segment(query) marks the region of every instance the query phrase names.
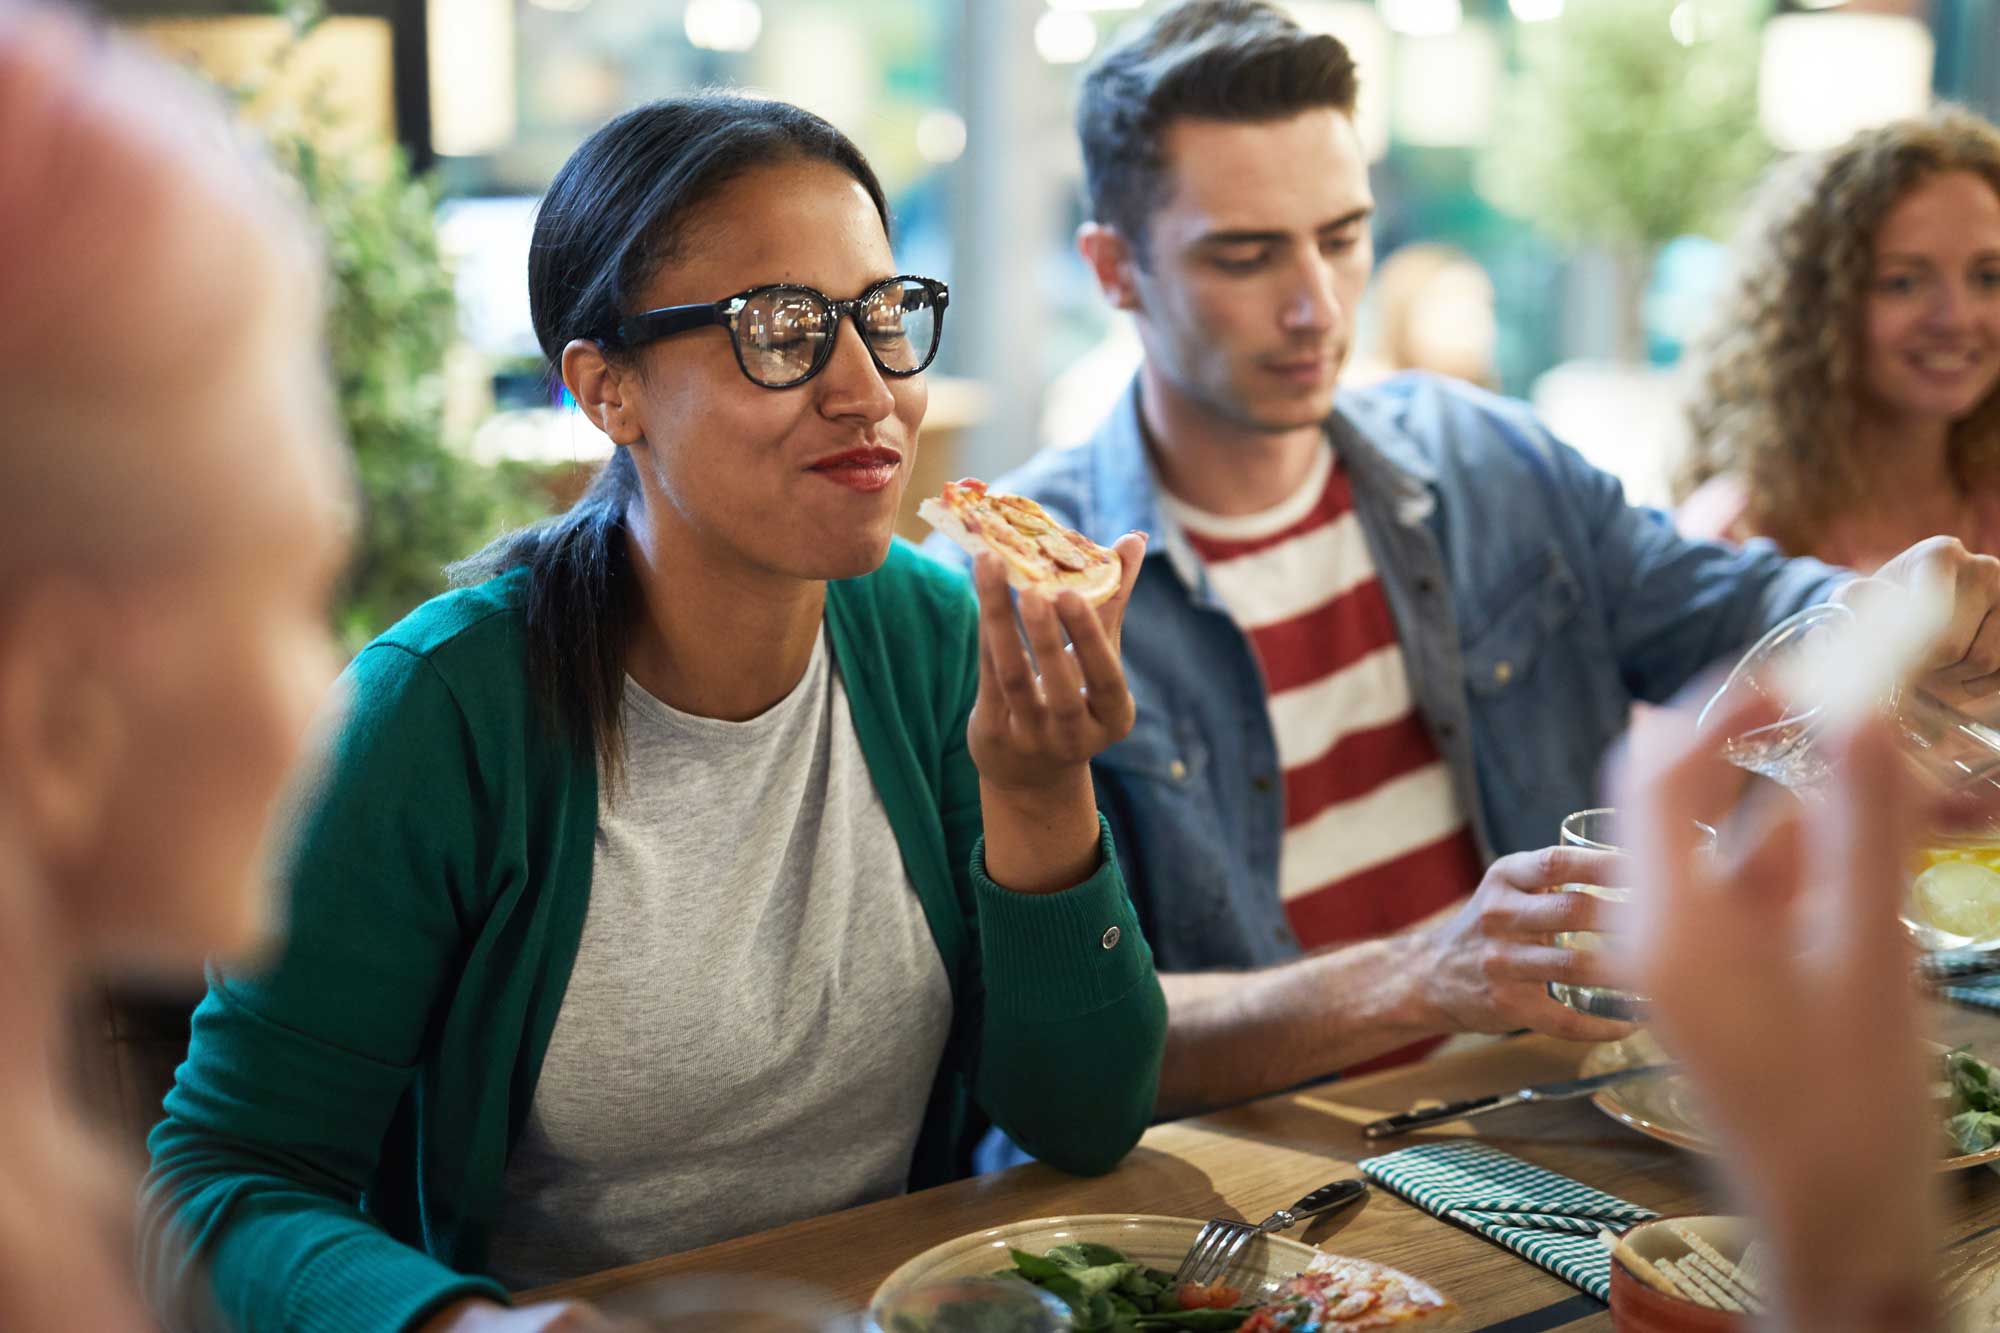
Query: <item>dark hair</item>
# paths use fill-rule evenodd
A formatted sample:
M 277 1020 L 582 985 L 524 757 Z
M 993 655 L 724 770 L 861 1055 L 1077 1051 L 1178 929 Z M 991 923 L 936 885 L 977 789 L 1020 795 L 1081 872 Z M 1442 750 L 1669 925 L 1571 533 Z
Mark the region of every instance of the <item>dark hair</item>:
M 529 259 L 529 292 L 535 335 L 557 378 L 564 349 L 573 339 L 598 337 L 620 320 L 660 266 L 676 257 L 692 214 L 729 181 L 752 169 L 797 160 L 827 162 L 847 172 L 867 190 L 887 229 L 889 211 L 880 183 L 858 148 L 828 121 L 784 102 L 723 94 L 704 94 L 655 102 L 618 116 L 587 139 L 558 170 L 537 212 Z M 624 656 L 639 609 L 626 540 L 625 515 L 642 491 L 630 451 L 620 448 L 566 513 L 502 537 L 446 572 L 460 586 L 524 567 L 528 673 L 549 719 L 577 745 L 593 745 L 606 772 L 614 776 L 621 770 Z
M 1170 124 L 1179 117 L 1236 122 L 1271 121 L 1320 107 L 1353 113 L 1358 88 L 1355 65 L 1345 46 L 1332 35 L 1308 33 L 1264 0 L 1186 0 L 1159 13 L 1133 37 L 1108 51 L 1084 77 L 1076 117 L 1092 217 L 1121 231 L 1142 264 L 1147 260 L 1147 223 L 1167 192 L 1167 167 L 1162 142 Z

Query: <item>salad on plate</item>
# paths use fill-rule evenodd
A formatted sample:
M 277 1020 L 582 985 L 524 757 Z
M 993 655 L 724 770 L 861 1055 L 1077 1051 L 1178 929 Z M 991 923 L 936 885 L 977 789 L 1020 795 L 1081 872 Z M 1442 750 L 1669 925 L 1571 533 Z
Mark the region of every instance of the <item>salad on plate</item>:
M 1169 1330 L 1213 1330 L 1222 1333 L 1353 1333 L 1409 1322 L 1449 1307 L 1449 1302 L 1433 1288 L 1403 1272 L 1371 1261 L 1321 1253 L 1301 1272 L 1258 1301 L 1246 1303 L 1244 1290 L 1223 1283 L 1178 1283 L 1170 1273 L 1133 1260 L 1113 1246 L 1073 1242 L 1039 1254 L 1010 1249 L 1013 1265 L 997 1276 L 1031 1284 L 1058 1297 L 1070 1310 L 1070 1328 L 1077 1333 L 1164 1333 Z M 885 1333 L 1023 1333 L 1017 1306 L 977 1299 L 942 1306 L 926 1317 L 896 1316 Z

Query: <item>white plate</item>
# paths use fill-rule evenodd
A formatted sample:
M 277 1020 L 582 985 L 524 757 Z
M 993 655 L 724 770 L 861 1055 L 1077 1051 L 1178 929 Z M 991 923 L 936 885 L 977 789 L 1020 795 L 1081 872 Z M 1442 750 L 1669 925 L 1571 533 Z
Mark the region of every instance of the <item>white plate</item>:
M 1664 1074 L 1611 1085 L 1593 1094 L 1591 1101 L 1608 1116 L 1644 1134 L 1689 1151 L 1709 1155 L 1716 1152 L 1692 1088 L 1683 1075 Z M 1659 1063 L 1669 1058 L 1649 1032 L 1642 1031 L 1622 1040 L 1595 1045 L 1586 1053 L 1579 1070 L 1580 1076 L 1590 1076 L 1636 1065 Z M 1939 1157 L 1937 1170 L 1947 1172 L 2000 1162 L 2000 1146 L 1975 1154 Z M 1942 1055 L 1942 1049 L 1931 1042 L 1931 1047 Z
M 881 1283 L 871 1297 L 871 1311 L 902 1291 L 929 1282 L 960 1277 L 989 1275 L 1013 1267 L 1009 1249 L 1040 1255 L 1060 1245 L 1084 1242 L 1113 1246 L 1132 1261 L 1174 1272 L 1202 1226 L 1201 1220 L 1163 1216 L 1110 1214 L 1061 1216 L 1018 1222 L 966 1235 L 931 1248 L 901 1265 Z M 1260 1304 L 1282 1285 L 1305 1269 L 1319 1251 L 1310 1246 L 1278 1236 L 1255 1237 L 1223 1280 L 1244 1290 L 1243 1304 Z

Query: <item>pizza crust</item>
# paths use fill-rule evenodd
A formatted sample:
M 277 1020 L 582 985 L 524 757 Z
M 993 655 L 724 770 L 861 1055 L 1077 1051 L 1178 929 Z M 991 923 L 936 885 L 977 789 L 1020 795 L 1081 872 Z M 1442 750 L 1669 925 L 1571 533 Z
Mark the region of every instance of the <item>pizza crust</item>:
M 917 515 L 973 556 L 989 551 L 1000 559 L 1010 585 L 1018 590 L 1037 589 L 1047 593 L 1074 588 L 1094 608 L 1117 594 L 1123 582 L 1122 561 L 1113 553 L 1055 522 L 1039 505 L 1019 497 L 1005 497 L 1009 507 L 1046 526 L 1047 533 L 1028 535 L 1009 522 L 1006 514 L 979 482 L 948 483 L 946 493 L 951 496 L 954 486 L 965 487 L 982 513 L 966 516 L 942 497 L 928 497 L 918 506 Z M 1070 552 L 1083 557 L 1081 569 L 1063 569 L 1043 549 L 1045 545 L 1068 558 Z M 990 523 L 1008 524 L 1009 530 L 1002 539 L 990 539 L 979 525 L 983 516 Z

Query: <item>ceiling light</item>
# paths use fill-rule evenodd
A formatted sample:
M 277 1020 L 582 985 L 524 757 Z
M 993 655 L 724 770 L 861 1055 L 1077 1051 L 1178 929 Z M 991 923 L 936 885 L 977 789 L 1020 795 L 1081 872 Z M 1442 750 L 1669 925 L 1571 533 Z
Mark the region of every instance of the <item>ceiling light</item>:
M 1895 15 L 1856 12 L 1777 15 L 1764 28 L 1758 84 L 1759 118 L 1768 139 L 1783 151 L 1806 151 L 1835 146 L 1859 131 L 1923 112 L 1930 100 L 1935 52 L 1933 37 L 1921 20 Z
M 1462 0 L 1380 0 L 1380 7 L 1384 21 L 1391 30 L 1407 36 L 1440 36 L 1452 33 L 1459 27 L 1463 17 Z
M 923 113 L 917 122 L 915 136 L 917 151 L 925 161 L 941 165 L 955 161 L 963 154 L 968 138 L 967 125 L 962 117 L 950 109 L 934 108 Z
M 1047 63 L 1060 65 L 1079 63 L 1088 58 L 1096 47 L 1097 31 L 1094 20 L 1082 12 L 1051 10 L 1042 14 L 1036 22 L 1033 33 L 1036 49 Z
M 763 18 L 757 0 L 688 0 L 684 18 L 684 27 L 688 42 L 697 48 L 725 52 L 744 52 L 754 47 L 761 33 Z

